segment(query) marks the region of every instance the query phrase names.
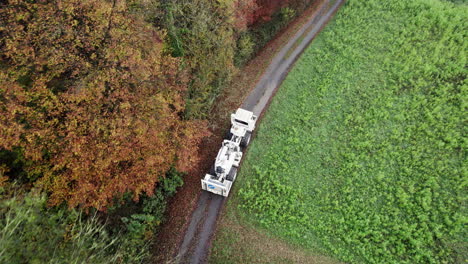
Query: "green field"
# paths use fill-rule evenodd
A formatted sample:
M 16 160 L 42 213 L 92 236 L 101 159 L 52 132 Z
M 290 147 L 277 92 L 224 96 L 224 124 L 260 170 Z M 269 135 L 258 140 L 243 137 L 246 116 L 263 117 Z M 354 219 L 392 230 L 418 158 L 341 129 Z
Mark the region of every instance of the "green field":
M 245 159 L 233 193 L 221 221 L 240 221 L 242 225 L 279 238 L 305 251 L 329 255 L 342 261 L 356 263 L 464 263 L 468 258 L 468 235 L 464 227 L 467 223 L 467 184 L 466 147 L 467 97 L 468 5 L 436 0 L 371 0 L 365 1 L 349 0 L 332 21 L 305 52 L 282 85 L 263 119 Z M 230 228 L 221 225 L 214 243 L 210 263 L 240 262 L 237 249 L 244 247 Z

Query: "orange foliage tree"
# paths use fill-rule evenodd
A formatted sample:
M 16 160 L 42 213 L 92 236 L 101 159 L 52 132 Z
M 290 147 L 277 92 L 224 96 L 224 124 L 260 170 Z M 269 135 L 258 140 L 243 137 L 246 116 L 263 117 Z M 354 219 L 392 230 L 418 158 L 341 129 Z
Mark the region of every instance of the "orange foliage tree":
M 292 8 L 300 13 L 315 0 L 238 0 L 238 7 L 239 13 L 237 17 L 242 21 L 247 21 L 247 26 L 253 25 L 265 22 L 271 20 L 273 14 L 278 11 L 282 8 L 287 7 Z
M 80 0 L 58 1 L 38 1 L 10 0 L 0 6 L 0 37 L 0 148 L 10 150 L 20 146 L 29 162 L 27 168 L 29 174 L 40 175 L 37 183 L 50 193 L 49 204 L 56 205 L 66 201 L 70 207 L 92 207 L 103 210 L 112 203 L 113 198 L 130 191 L 136 201 L 142 193 L 151 195 L 158 180 L 172 165 L 185 172 L 197 158 L 197 146 L 207 133 L 204 122 L 193 120 L 185 120 L 181 118 L 185 106 L 183 98 L 186 92 L 187 75 L 179 69 L 177 59 L 165 56 L 163 50 L 164 32 L 157 31 L 141 19 L 129 13 L 125 1 Z
M 256 0 L 238 0 L 234 2 L 235 17 L 235 21 L 234 26 L 236 30 L 242 31 L 246 30 L 250 25 L 254 24 L 255 20 L 255 11 L 260 7 L 256 4 Z

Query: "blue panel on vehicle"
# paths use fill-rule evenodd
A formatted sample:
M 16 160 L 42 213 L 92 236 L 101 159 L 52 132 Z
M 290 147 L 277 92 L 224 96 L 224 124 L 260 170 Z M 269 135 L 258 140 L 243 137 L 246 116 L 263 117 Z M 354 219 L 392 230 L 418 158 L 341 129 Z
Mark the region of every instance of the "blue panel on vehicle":
M 209 183 L 208 188 L 213 189 L 215 189 L 215 186 L 214 186 L 210 184 Z

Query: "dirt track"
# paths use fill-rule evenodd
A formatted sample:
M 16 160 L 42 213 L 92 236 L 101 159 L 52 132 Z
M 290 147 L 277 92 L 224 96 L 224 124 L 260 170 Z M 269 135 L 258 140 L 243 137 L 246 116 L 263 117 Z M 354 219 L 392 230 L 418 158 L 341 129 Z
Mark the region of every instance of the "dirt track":
M 308 45 L 338 9 L 345 0 L 336 0 L 338 1 L 327 0 L 321 7 L 300 30 L 296 33 L 273 59 L 254 89 L 250 93 L 242 105 L 242 108 L 252 111 L 259 116 L 261 115 L 293 64 Z M 197 203 L 197 207 L 193 213 L 188 227 L 174 263 L 205 263 L 211 243 L 211 239 L 216 229 L 216 222 L 219 214 L 225 201 L 224 197 L 203 191 Z

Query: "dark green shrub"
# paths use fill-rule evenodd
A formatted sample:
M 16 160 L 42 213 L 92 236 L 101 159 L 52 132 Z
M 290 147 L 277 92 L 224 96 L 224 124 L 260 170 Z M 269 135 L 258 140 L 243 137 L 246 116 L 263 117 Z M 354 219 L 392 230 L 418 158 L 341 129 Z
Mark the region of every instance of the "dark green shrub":
M 26 183 L 33 182 L 40 176 L 32 173 L 27 173 L 23 168 L 28 164 L 24 157 L 22 149 L 17 148 L 12 151 L 6 150 L 0 150 L 0 166 L 4 166 L 8 169 L 4 176 L 8 176 L 10 180 L 14 180 L 20 183 Z
M 109 209 L 109 215 L 112 222 L 114 233 L 122 233 L 124 246 L 123 245 L 121 253 L 125 261 L 137 255 L 141 260 L 145 260 L 149 255 L 149 244 L 163 220 L 167 204 L 167 200 L 175 193 L 177 188 L 182 186 L 183 182 L 182 178 L 183 174 L 171 168 L 163 179 L 158 183 L 153 196 L 142 196 L 138 202 L 134 202 L 129 194 L 121 198 L 120 204 L 114 207 Z M 139 248 L 141 251 L 134 251 Z

